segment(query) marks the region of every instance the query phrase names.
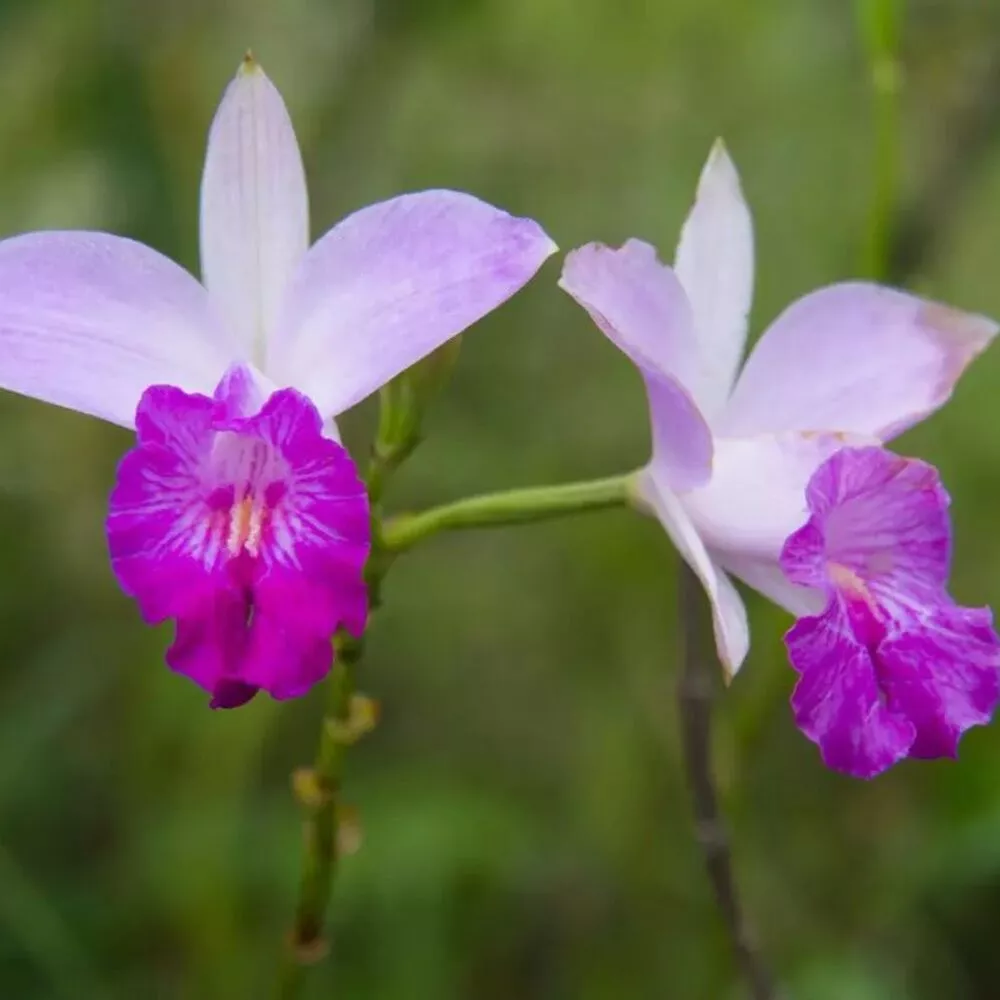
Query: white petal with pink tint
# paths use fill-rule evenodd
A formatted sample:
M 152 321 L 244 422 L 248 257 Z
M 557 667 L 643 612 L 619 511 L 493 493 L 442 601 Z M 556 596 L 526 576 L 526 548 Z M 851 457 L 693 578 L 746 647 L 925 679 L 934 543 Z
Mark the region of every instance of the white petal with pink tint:
M 714 634 L 719 658 L 728 676 L 732 676 L 743 663 L 749 648 L 749 629 L 743 601 L 724 571 L 711 558 L 684 508 L 682 501 L 671 491 L 659 485 L 649 469 L 639 477 L 638 485 L 643 500 L 650 506 L 681 555 L 701 581 L 711 604 Z
M 755 557 L 729 551 L 709 550 L 709 554 L 718 566 L 787 611 L 796 616 L 819 614 L 824 609 L 825 597 L 821 591 L 791 583 L 784 574 L 776 561 L 770 558 Z
M 772 560 L 776 565 L 784 540 L 807 520 L 806 486 L 815 469 L 834 452 L 852 443 L 868 443 L 868 439 L 832 434 L 793 433 L 763 434 L 749 438 L 718 438 L 715 442 L 713 476 L 707 485 L 684 495 L 684 502 L 695 526 L 709 548 Z
M 266 341 L 293 273 L 308 249 L 309 231 L 307 190 L 300 151 L 284 102 L 261 68 L 248 56 L 228 87 L 211 126 L 201 188 L 201 256 L 203 279 L 219 312 L 244 347 L 240 357 L 262 366 L 266 352 Z
M 968 364 L 989 344 L 999 326 L 985 317 L 964 313 L 896 290 L 863 283 L 847 283 L 824 288 L 797 301 L 776 320 L 754 349 L 715 430 L 723 435 L 742 436 L 789 430 L 854 432 L 888 440 L 930 414 L 948 399 L 955 383 Z
M 676 492 L 703 486 L 712 476 L 713 446 L 711 431 L 688 393 L 676 380 L 652 371 L 643 371 L 649 405 L 652 435 L 652 465 L 661 483 Z
M 207 295 L 195 279 L 172 261 L 146 246 L 124 238 L 93 232 L 38 232 L 0 241 L 0 387 L 133 428 L 136 406 L 148 386 L 167 382 L 188 392 L 211 393 L 234 355 L 226 335 L 214 322 Z
M 267 372 L 279 382 L 295 386 L 313 400 L 325 418 L 343 412 L 497 307 L 527 283 L 556 248 L 537 223 L 510 215 L 465 193 L 446 191 L 427 191 L 403 196 L 362 209 L 341 222 L 312 247 L 295 276 L 269 348 Z
M 706 484 L 712 471 L 712 435 L 681 373 L 693 374 L 694 355 L 689 352 L 693 345 L 692 315 L 683 289 L 671 269 L 658 262 L 654 248 L 633 239 L 618 250 L 592 243 L 567 255 L 559 285 L 587 311 L 604 334 L 630 358 L 644 378 L 650 410 L 653 445 L 653 463 L 662 484 L 677 492 Z
M 602 332 L 641 369 L 657 371 L 676 379 L 691 394 L 698 379 L 699 361 L 693 314 L 685 290 L 672 269 L 659 261 L 655 247 L 631 238 L 619 250 L 593 242 L 567 254 L 559 286 L 586 309 Z
M 745 343 L 753 290 L 754 256 L 752 219 L 742 192 L 737 171 L 722 142 L 718 141 L 713 148 L 700 178 L 695 203 L 683 227 L 675 261 L 676 273 L 687 294 L 694 316 L 699 361 L 697 376 L 688 386 L 700 408 L 709 421 L 723 408 L 734 383 Z

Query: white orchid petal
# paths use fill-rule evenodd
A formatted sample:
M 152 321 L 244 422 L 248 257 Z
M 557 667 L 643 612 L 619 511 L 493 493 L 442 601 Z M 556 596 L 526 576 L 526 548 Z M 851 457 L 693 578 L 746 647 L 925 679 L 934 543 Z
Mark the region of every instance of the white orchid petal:
M 141 394 L 152 384 L 171 384 L 187 391 L 211 394 L 233 356 L 225 335 L 214 323 L 206 291 L 185 270 L 152 249 L 127 239 L 96 232 L 39 232 L 0 241 L 0 388 L 89 414 L 131 428 Z
M 715 639 L 719 658 L 728 677 L 732 677 L 742 664 L 749 650 L 749 628 L 744 603 L 724 571 L 711 557 L 685 509 L 683 499 L 657 482 L 648 469 L 639 479 L 639 490 L 644 500 L 651 508 L 681 555 L 701 581 L 711 605 Z
M 307 191 L 301 156 L 289 115 L 279 92 L 249 55 L 226 91 L 210 129 L 201 190 L 201 258 L 203 278 L 218 311 L 243 346 L 245 357 L 261 366 L 275 319 L 292 275 L 308 249 L 309 229 Z
M 653 451 L 652 465 L 660 481 L 673 490 L 685 490 L 707 483 L 712 469 L 712 435 L 691 394 L 689 384 L 693 374 L 694 347 L 691 310 L 683 289 L 672 270 L 658 261 L 654 247 L 631 239 L 618 250 L 599 244 L 588 244 L 567 255 L 559 285 L 586 310 L 600 330 L 636 365 L 645 382 L 650 410 Z
M 489 313 L 526 284 L 556 248 L 536 222 L 510 215 L 470 195 L 451 191 L 427 191 L 398 197 L 363 209 L 343 220 L 315 244 L 296 273 L 270 346 L 267 369 L 276 379 L 308 394 L 324 416 L 343 412 Z
M 776 604 L 797 617 L 820 614 L 828 600 L 822 591 L 806 587 L 790 582 L 777 564 L 771 561 L 727 552 L 719 552 L 709 549 L 713 559 L 729 573 Z
M 707 484 L 684 495 L 685 505 L 707 546 L 712 549 L 776 561 L 785 539 L 807 521 L 806 486 L 812 474 L 826 458 L 844 447 L 873 443 L 873 438 L 858 435 L 822 434 L 789 432 L 784 434 L 764 434 L 749 438 L 716 438 L 712 479 Z
M 816 431 L 831 430 L 869 435 L 885 442 L 932 413 L 947 400 L 964 368 L 991 342 L 999 327 L 992 319 L 958 311 L 893 289 L 865 283 L 844 283 L 815 291 L 791 305 L 764 334 L 750 356 L 716 431 L 734 437 L 792 430 Z
M 698 347 L 698 375 L 689 387 L 701 410 L 710 421 L 722 409 L 734 383 L 746 340 L 748 316 L 752 302 L 754 267 L 753 227 L 750 212 L 743 195 L 737 171 L 721 139 L 713 147 L 700 178 L 695 202 L 683 227 L 675 259 L 675 270 L 691 304 Z

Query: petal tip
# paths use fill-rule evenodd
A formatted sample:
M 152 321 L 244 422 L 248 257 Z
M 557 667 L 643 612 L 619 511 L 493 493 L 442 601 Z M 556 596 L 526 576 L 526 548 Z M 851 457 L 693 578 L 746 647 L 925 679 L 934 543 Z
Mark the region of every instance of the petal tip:
M 252 50 L 248 48 L 244 54 L 237 72 L 237 76 L 248 76 L 263 73 L 262 67 L 254 55 Z
M 920 316 L 921 325 L 939 339 L 942 345 L 957 361 L 962 369 L 984 350 L 996 335 L 1000 327 L 995 321 L 983 315 L 967 312 L 936 302 L 928 302 L 923 305 Z
M 523 231 L 521 246 L 525 248 L 530 247 L 532 255 L 537 262 L 539 268 L 560 249 L 558 245 L 538 222 L 530 218 L 511 216 L 513 223 Z
M 738 172 L 725 143 L 721 137 L 715 140 L 702 171 L 698 186 L 698 195 L 702 196 L 707 192 L 714 190 L 723 190 L 742 196 L 742 187 Z
M 580 270 L 592 259 L 609 249 L 603 243 L 593 242 L 576 248 L 568 252 L 563 259 L 560 276 L 557 282 L 558 287 L 572 296 Z
M 669 271 L 673 270 L 662 262 L 655 247 L 645 241 L 635 238 L 629 238 L 619 248 L 599 241 L 594 241 L 576 248 L 565 255 L 558 286 L 572 295 L 578 279 L 588 277 L 588 268 L 610 265 L 613 261 L 652 263 Z
M 736 647 L 730 650 L 727 636 L 716 626 L 715 633 L 717 652 L 721 668 L 723 683 L 728 688 L 732 683 L 743 664 L 749 651 L 749 647 L 738 640 Z
M 522 249 L 529 251 L 539 267 L 552 256 L 559 251 L 558 245 L 537 221 L 528 217 L 518 216 L 510 216 L 511 222 L 521 236 L 518 242 Z
M 718 135 L 710 148 L 710 152 L 706 162 L 706 166 L 712 165 L 718 163 L 731 164 L 731 158 L 729 154 L 727 145 L 722 137 Z

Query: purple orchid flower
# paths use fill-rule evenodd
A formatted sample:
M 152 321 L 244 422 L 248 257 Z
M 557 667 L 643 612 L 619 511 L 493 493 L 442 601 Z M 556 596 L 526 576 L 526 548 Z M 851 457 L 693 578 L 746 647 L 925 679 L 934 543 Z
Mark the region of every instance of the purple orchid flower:
M 330 638 L 340 624 L 359 635 L 368 609 L 361 573 L 369 549 L 368 502 L 351 459 L 339 444 L 334 418 L 502 303 L 529 280 L 556 247 L 535 222 L 513 217 L 466 194 L 439 190 L 406 195 L 357 211 L 309 248 L 307 191 L 299 148 L 282 98 L 257 64 L 248 56 L 221 102 L 210 132 L 201 192 L 201 254 L 204 285 L 161 254 L 132 240 L 95 232 L 29 233 L 0 243 L 0 387 L 136 429 L 137 445 L 121 463 L 107 522 L 112 568 L 149 623 L 177 620 L 167 663 L 211 693 L 213 707 L 241 705 L 261 688 L 278 699 L 300 695 L 327 673 L 332 659 Z
M 752 223 L 734 167 L 721 143 L 713 149 L 700 180 L 695 204 L 684 225 L 673 269 L 659 262 L 654 247 L 632 239 L 618 250 L 592 243 L 567 255 L 560 285 L 591 314 L 597 325 L 637 366 L 645 382 L 651 415 L 653 455 L 638 479 L 638 491 L 701 581 L 712 604 L 715 635 L 721 661 L 730 675 L 739 668 L 749 648 L 745 607 L 728 574 L 734 575 L 797 615 L 821 612 L 825 589 L 786 578 L 778 561 L 786 539 L 808 519 L 806 484 L 823 461 L 847 445 L 882 444 L 929 415 L 947 400 L 960 374 L 997 334 L 997 323 L 894 290 L 861 282 L 837 284 L 811 293 L 790 306 L 764 334 L 740 372 L 754 277 Z
M 857 777 L 870 778 L 907 756 L 929 758 L 956 755 L 959 738 L 967 728 L 988 722 L 1000 696 L 1000 645 L 989 610 L 959 608 L 946 593 L 950 554 L 949 500 L 933 467 L 873 447 L 843 449 L 825 461 L 813 475 L 806 490 L 810 520 L 786 540 L 780 562 L 790 581 L 823 592 L 827 605 L 820 615 L 802 617 L 785 637 L 791 661 L 800 676 L 791 701 L 798 726 L 819 746 L 826 765 Z

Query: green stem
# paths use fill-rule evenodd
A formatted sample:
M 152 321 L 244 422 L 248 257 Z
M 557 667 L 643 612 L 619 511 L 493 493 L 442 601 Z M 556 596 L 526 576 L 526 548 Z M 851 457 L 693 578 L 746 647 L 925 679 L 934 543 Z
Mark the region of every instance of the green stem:
M 859 27 L 868 51 L 874 120 L 874 149 L 873 162 L 874 184 L 865 262 L 865 272 L 877 280 L 885 280 L 893 239 L 892 229 L 897 207 L 899 172 L 899 96 L 901 88 L 901 73 L 898 56 L 899 25 L 903 0 L 855 0 Z
M 627 505 L 632 500 L 634 473 L 604 479 L 551 486 L 519 489 L 471 497 L 418 513 L 399 515 L 383 523 L 380 545 L 385 552 L 398 553 L 441 531 L 505 525 L 537 521 L 587 511 Z
M 285 961 L 282 970 L 278 995 L 283 1000 L 293 1000 L 301 994 L 306 969 L 325 955 L 323 926 L 338 862 L 339 792 L 346 750 L 352 741 L 350 734 L 354 690 L 353 669 L 361 655 L 361 644 L 341 631 L 335 639 L 336 660 L 328 682 L 328 703 L 321 728 L 315 761 L 312 770 L 298 776 L 296 789 L 305 811 L 304 856 L 300 880 L 299 897 Z

